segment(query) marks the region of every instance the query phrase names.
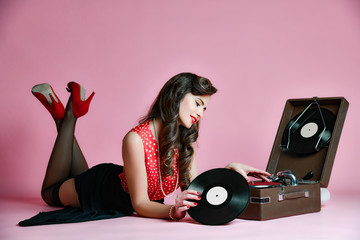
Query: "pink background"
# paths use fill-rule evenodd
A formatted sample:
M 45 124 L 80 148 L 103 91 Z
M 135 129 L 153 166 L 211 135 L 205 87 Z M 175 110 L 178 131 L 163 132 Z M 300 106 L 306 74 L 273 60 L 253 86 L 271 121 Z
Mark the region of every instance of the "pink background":
M 331 193 L 359 191 L 358 171 L 359 163 L 358 152 L 360 87 L 360 6 L 357 0 L 253 1 L 217 1 L 213 0 L 185 1 L 164 0 L 150 1 L 91 1 L 79 0 L 51 1 L 39 0 L 19 1 L 1 0 L 0 5 L 0 46 L 1 112 L 0 125 L 0 195 L 38 197 L 47 163 L 56 134 L 55 124 L 49 114 L 30 91 L 34 84 L 49 82 L 65 105 L 68 97 L 65 87 L 68 81 L 77 81 L 87 89 L 87 93 L 96 92 L 88 114 L 78 121 L 76 135 L 90 166 L 103 162 L 113 162 L 122 164 L 121 143 L 124 134 L 137 124 L 137 120 L 144 115 L 164 83 L 172 76 L 180 72 L 189 71 L 210 78 L 219 91 L 212 99 L 201 126 L 197 158 L 200 171 L 224 166 L 231 161 L 238 161 L 260 168 L 266 167 L 285 102 L 290 98 L 344 96 L 350 103 L 329 186 Z

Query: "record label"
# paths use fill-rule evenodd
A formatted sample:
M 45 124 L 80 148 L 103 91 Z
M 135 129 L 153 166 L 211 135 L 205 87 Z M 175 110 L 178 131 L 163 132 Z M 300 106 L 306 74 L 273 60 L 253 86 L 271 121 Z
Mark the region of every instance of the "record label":
M 318 129 L 318 125 L 316 123 L 312 122 L 305 124 L 301 129 L 300 133 L 302 137 L 307 138 L 309 138 L 313 136 L 317 133 Z
M 195 220 L 200 223 L 208 225 L 218 225 L 227 223 L 238 217 L 245 209 L 248 204 L 250 195 L 250 191 L 248 183 L 241 174 L 233 170 L 222 168 L 217 168 L 205 172 L 196 177 L 191 183 L 188 189 L 200 192 L 201 200 L 197 201 L 197 207 L 191 207 L 188 211 L 189 215 Z
M 223 203 L 227 200 L 228 196 L 228 193 L 226 189 L 220 186 L 216 186 L 210 189 L 209 190 L 206 195 L 206 200 L 210 203 L 208 204 L 215 205 L 219 205 Z

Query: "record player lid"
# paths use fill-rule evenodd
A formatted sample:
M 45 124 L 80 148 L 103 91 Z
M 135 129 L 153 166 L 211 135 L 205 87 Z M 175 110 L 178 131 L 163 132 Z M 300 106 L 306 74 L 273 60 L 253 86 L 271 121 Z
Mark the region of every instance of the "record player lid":
M 266 170 L 275 175 L 278 171 L 291 170 L 299 180 L 303 179 L 305 176 L 309 177 L 309 173 L 314 172 L 309 180 L 318 181 L 322 187 L 327 187 L 329 183 L 332 168 L 345 119 L 349 103 L 347 101 L 344 97 L 335 97 L 319 98 L 292 99 L 287 100 L 275 139 L 271 153 Z M 316 101 L 323 108 L 333 113 L 336 117 L 330 140 L 327 146 L 322 148 L 318 151 L 308 154 L 298 154 L 284 151 L 280 148 L 284 132 L 290 121 L 294 119 L 294 117 L 300 114 L 314 101 Z

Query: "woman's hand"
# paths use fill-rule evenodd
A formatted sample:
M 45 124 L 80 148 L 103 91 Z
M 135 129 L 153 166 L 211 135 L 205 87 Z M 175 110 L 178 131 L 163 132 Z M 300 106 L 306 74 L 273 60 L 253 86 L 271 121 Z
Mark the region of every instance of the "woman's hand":
M 226 168 L 234 170 L 238 172 L 249 182 L 250 180 L 248 176 L 250 176 L 262 179 L 266 181 L 266 182 L 270 182 L 270 179 L 267 177 L 271 176 L 271 174 L 265 171 L 248 166 L 247 165 L 234 162 L 229 164 L 224 168 Z
M 198 200 L 202 199 L 198 196 L 200 193 L 196 191 L 192 190 L 185 190 L 178 194 L 175 200 L 174 211 L 174 218 L 179 219 L 185 217 L 186 212 L 190 207 L 194 207 L 197 206 L 197 203 L 192 201 L 187 201 L 190 200 Z

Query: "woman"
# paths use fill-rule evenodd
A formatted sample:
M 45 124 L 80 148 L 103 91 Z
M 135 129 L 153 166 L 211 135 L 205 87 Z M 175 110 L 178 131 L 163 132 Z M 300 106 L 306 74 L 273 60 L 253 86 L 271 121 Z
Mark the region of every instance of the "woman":
M 46 84 L 36 85 L 32 90 L 33 94 L 40 100 L 53 116 L 58 130 L 58 134 L 49 161 L 42 189 L 42 197 L 46 203 L 52 206 L 69 206 L 63 210 L 40 214 L 31 219 L 23 221 L 20 225 L 33 225 L 54 223 L 83 221 L 130 215 L 135 212 L 143 217 L 180 219 L 184 217 L 188 209 L 197 205 L 196 200 L 200 199 L 199 193 L 192 190 L 187 190 L 190 183 L 197 175 L 196 161 L 193 146 L 198 137 L 199 121 L 203 116 L 211 97 L 217 90 L 208 79 L 189 73 L 182 73 L 173 77 L 164 85 L 149 112 L 140 122 L 139 126 L 135 127 L 124 137 L 122 150 L 124 167 L 113 164 L 101 164 L 89 169 L 85 159 L 74 135 L 76 120 L 87 113 L 93 94 L 85 101 L 85 90 L 78 84 L 71 81 L 68 85 L 68 90 L 71 94 L 65 110 L 50 85 Z M 248 174 L 266 180 L 270 173 L 237 163 L 231 163 L 225 167 L 237 171 L 249 181 Z M 163 198 L 175 191 L 179 186 L 182 190 L 177 196 L 174 205 L 163 205 Z

